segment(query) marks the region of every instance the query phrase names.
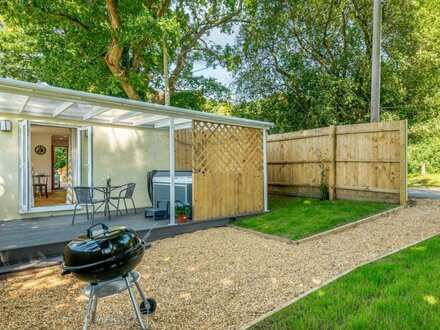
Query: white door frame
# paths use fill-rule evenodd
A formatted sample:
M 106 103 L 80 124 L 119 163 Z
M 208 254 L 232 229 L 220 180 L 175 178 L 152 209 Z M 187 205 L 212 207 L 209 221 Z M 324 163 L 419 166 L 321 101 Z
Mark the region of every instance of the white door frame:
M 32 207 L 30 204 L 30 199 L 32 179 L 31 152 L 31 125 L 71 128 L 76 130 L 77 137 L 76 146 L 70 146 L 72 148 L 72 153 L 76 153 L 78 161 L 75 165 L 79 166 L 81 147 L 78 143 L 79 139 L 80 131 L 88 131 L 88 156 L 90 160 L 88 168 L 88 181 L 91 185 L 93 181 L 93 176 L 92 149 L 93 145 L 92 138 L 92 127 L 90 126 L 85 127 L 65 124 L 61 124 L 50 122 L 24 120 L 19 122 L 19 147 L 20 151 L 19 168 L 19 214 L 61 211 L 72 210 L 76 205 L 63 205 Z M 77 181 L 79 176 L 78 174 L 76 179 Z
M 27 213 L 30 208 L 30 184 L 32 179 L 31 174 L 30 149 L 30 124 L 28 120 L 24 120 L 19 123 L 19 151 L 20 149 L 19 158 L 19 213 Z
M 82 185 L 82 178 L 84 174 L 82 171 L 82 161 L 81 156 L 82 154 L 81 133 L 85 131 L 88 138 L 87 143 L 87 158 L 88 162 L 87 167 L 87 177 L 88 187 L 93 185 L 93 154 L 92 150 L 93 146 L 93 142 L 92 127 L 88 126 L 89 127 L 81 127 L 77 128 L 77 139 L 76 143 L 77 161 L 77 185 Z

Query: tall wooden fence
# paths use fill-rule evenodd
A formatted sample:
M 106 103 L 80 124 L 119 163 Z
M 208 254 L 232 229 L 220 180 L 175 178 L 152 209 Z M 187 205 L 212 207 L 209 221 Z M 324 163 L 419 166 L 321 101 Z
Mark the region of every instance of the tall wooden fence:
M 187 170 L 192 171 L 192 129 L 186 129 L 184 130 L 179 130 L 175 131 L 175 170 Z
M 268 173 L 269 193 L 303 196 L 320 197 L 321 170 L 324 170 L 329 188 L 330 199 L 373 200 L 406 203 L 407 199 L 407 125 L 406 121 L 396 121 L 364 124 L 328 127 L 284 134 L 269 135 L 267 143 Z

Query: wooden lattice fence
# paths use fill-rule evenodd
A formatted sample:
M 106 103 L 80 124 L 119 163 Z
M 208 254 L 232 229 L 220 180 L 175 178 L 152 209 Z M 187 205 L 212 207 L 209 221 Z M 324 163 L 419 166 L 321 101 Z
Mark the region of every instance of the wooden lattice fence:
M 193 121 L 193 165 L 193 216 L 194 220 L 208 219 L 259 212 L 263 211 L 263 149 L 262 130 L 244 127 L 200 121 Z

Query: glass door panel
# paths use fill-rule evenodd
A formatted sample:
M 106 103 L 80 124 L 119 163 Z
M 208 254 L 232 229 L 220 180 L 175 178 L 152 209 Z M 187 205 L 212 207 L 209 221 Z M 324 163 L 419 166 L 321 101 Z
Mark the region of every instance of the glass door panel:
M 93 164 L 92 155 L 92 131 L 90 126 L 85 128 L 79 128 L 77 136 L 78 156 L 78 185 L 83 186 L 92 186 L 92 162 Z

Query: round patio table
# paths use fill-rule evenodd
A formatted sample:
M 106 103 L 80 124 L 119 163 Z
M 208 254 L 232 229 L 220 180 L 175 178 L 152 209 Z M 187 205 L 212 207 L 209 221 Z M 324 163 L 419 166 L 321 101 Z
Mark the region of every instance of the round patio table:
M 117 210 L 119 209 L 112 203 L 110 198 L 111 196 L 111 192 L 115 190 L 124 186 L 125 185 L 119 185 L 117 186 L 93 186 L 92 188 L 95 190 L 102 192 L 104 196 L 104 216 L 108 214 L 108 219 L 111 219 L 110 209 L 110 205 L 111 205 Z

